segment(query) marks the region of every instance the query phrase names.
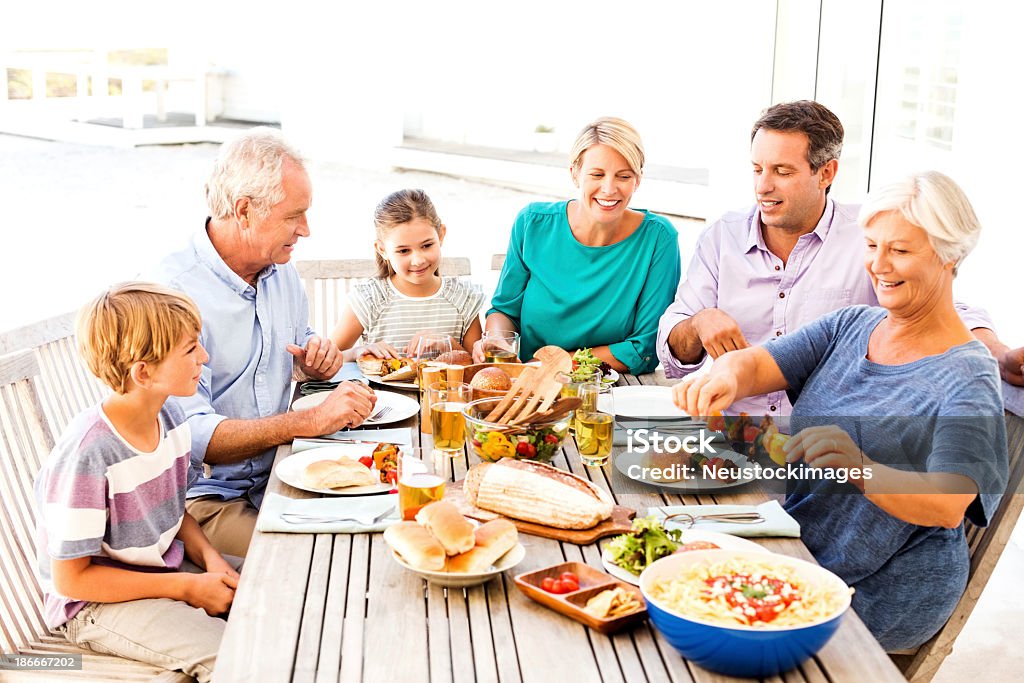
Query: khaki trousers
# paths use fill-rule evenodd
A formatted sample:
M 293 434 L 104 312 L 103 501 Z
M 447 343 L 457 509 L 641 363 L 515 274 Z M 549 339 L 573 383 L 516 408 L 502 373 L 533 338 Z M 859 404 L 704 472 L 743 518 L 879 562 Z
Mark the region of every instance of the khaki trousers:
M 214 547 L 222 554 L 245 558 L 250 541 L 255 529 L 258 511 L 247 499 L 241 498 L 225 501 L 213 496 L 208 496 L 186 500 L 186 509 L 196 520 Z
M 98 652 L 144 662 L 172 671 L 181 671 L 204 683 L 210 680 L 226 623 L 224 619 L 210 616 L 202 609 L 193 607 L 182 601 L 164 598 L 155 598 L 116 603 L 89 603 L 60 629 L 72 644 Z M 180 570 L 199 574 L 205 571 L 185 559 Z M 235 557 L 224 557 L 235 569 L 242 569 L 242 559 Z

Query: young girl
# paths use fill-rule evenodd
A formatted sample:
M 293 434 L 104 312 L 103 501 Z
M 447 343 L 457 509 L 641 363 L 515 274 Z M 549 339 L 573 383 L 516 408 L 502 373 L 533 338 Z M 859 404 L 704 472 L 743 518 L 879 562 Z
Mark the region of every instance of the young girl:
M 480 287 L 454 277 L 439 276 L 440 250 L 446 232 L 429 197 L 421 190 L 403 190 L 391 194 L 379 203 L 375 211 L 377 277 L 356 285 L 351 292 L 348 305 L 331 337 L 340 349 L 345 349 L 345 360 L 353 360 L 361 353 L 370 352 L 380 357 L 397 357 L 401 351 L 412 356 L 419 337 L 425 334 L 446 334 L 451 336 L 453 349 L 470 349 L 482 335 L 478 314 L 484 297 Z M 367 346 L 353 348 L 361 336 Z

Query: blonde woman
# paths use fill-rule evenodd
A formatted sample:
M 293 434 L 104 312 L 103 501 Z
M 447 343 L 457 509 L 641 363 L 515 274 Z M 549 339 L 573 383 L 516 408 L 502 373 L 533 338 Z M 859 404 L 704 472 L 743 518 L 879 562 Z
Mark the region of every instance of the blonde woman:
M 520 212 L 514 224 L 501 276 L 486 318 L 486 330 L 518 331 L 521 336 L 521 356 L 528 360 L 541 345 L 555 345 L 570 351 L 583 347 L 593 347 L 593 353 L 618 371 L 637 373 L 651 372 L 658 364 L 655 348 L 659 317 L 673 299 L 681 268 L 676 230 L 667 219 L 645 210 L 629 208 L 630 201 L 642 178 L 645 154 L 638 132 L 628 123 L 618 118 L 601 118 L 586 126 L 578 136 L 571 153 L 570 177 L 579 194 L 569 201 L 530 204 Z

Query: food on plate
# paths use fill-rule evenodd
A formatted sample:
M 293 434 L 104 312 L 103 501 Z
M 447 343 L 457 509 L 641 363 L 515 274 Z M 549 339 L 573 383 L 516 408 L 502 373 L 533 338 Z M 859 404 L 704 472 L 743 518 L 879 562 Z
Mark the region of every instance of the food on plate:
M 589 529 L 611 516 L 613 505 L 607 493 L 587 480 L 570 473 L 542 463 L 520 460 L 503 459 L 496 463 L 479 463 L 468 470 L 463 487 L 467 500 L 477 507 L 517 519 L 563 529 Z
M 366 353 L 359 356 L 356 361 L 359 369 L 363 375 L 374 376 L 383 374 L 384 359 L 376 356 L 370 353 Z
M 451 556 L 471 550 L 475 546 L 474 526 L 458 510 L 451 502 L 441 500 L 425 505 L 415 516 L 416 521 L 430 532 L 441 544 L 447 555 Z
M 436 357 L 435 362 L 451 365 L 458 365 L 467 366 L 473 363 L 472 355 L 468 352 L 460 349 L 442 353 Z
M 448 559 L 445 571 L 449 573 L 480 573 L 489 570 L 496 561 L 517 545 L 518 539 L 518 532 L 514 524 L 506 520 L 492 520 L 478 527 L 474 534 L 475 545 L 468 551 Z
M 490 391 L 507 391 L 511 388 L 512 382 L 511 378 L 507 372 L 500 368 L 494 367 L 487 367 L 476 372 L 470 382 L 471 388 Z
M 733 558 L 688 566 L 673 577 L 660 579 L 652 585 L 649 595 L 663 605 L 684 615 L 717 625 L 728 626 L 740 625 L 766 628 L 799 626 L 815 622 L 833 613 L 841 606 L 845 596 L 801 578 L 792 567 L 774 563 L 769 559 Z
M 376 481 L 370 469 L 364 464 L 345 456 L 332 460 L 328 459 L 316 461 L 307 465 L 303 472 L 302 479 L 307 486 L 317 489 L 332 489 L 348 487 L 374 485 Z
M 590 348 L 581 348 L 573 354 L 572 363 L 572 370 L 569 375 L 573 381 L 581 381 L 590 377 L 592 373 L 591 369 L 596 367 L 604 374 L 608 373 L 612 369 L 610 365 L 594 355 Z
M 720 546 L 710 541 L 691 541 L 693 542 L 686 543 L 679 547 L 675 552 L 680 553 L 699 550 L 720 549 Z
M 575 573 L 566 571 L 562 573 L 558 578 L 551 576 L 543 578 L 541 583 L 541 587 L 544 591 L 555 594 L 563 594 L 573 592 L 579 589 L 579 578 Z
M 597 618 L 610 619 L 634 612 L 640 609 L 642 605 L 633 592 L 618 586 L 614 588 L 605 590 L 591 597 L 583 609 Z
M 655 516 L 642 518 L 638 517 L 632 521 L 631 532 L 613 538 L 604 548 L 611 556 L 611 562 L 635 575 L 639 575 L 645 568 L 658 559 L 672 554 L 680 547 L 681 529 L 667 530 Z
M 433 571 L 439 571 L 444 570 L 447 556 L 441 543 L 425 528 L 416 522 L 412 521 L 403 521 L 389 527 L 384 532 L 383 536 L 388 545 L 404 559 L 407 564 L 418 569 Z
M 396 359 L 387 359 L 383 361 L 383 370 L 386 374 L 381 377 L 381 381 L 407 381 L 416 378 L 416 363 L 412 359 L 406 358 L 400 358 Z
M 385 443 L 380 443 L 375 448 L 372 455 L 373 461 L 379 474 L 380 482 L 393 484 L 397 482 L 397 472 L 398 458 L 400 454 L 400 449 L 397 444 Z

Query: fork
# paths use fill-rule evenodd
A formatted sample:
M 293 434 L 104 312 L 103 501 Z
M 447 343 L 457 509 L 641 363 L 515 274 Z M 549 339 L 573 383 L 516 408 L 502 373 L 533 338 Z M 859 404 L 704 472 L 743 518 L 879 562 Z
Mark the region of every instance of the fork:
M 387 405 L 382 407 L 366 419 L 363 423 L 368 423 L 378 421 L 383 418 L 391 412 L 392 407 Z
M 395 505 L 391 507 L 379 514 L 371 518 L 367 516 L 342 516 L 320 515 L 292 512 L 282 512 L 280 516 L 286 522 L 292 524 L 299 524 L 322 523 L 352 521 L 367 526 L 378 523 L 396 510 Z

